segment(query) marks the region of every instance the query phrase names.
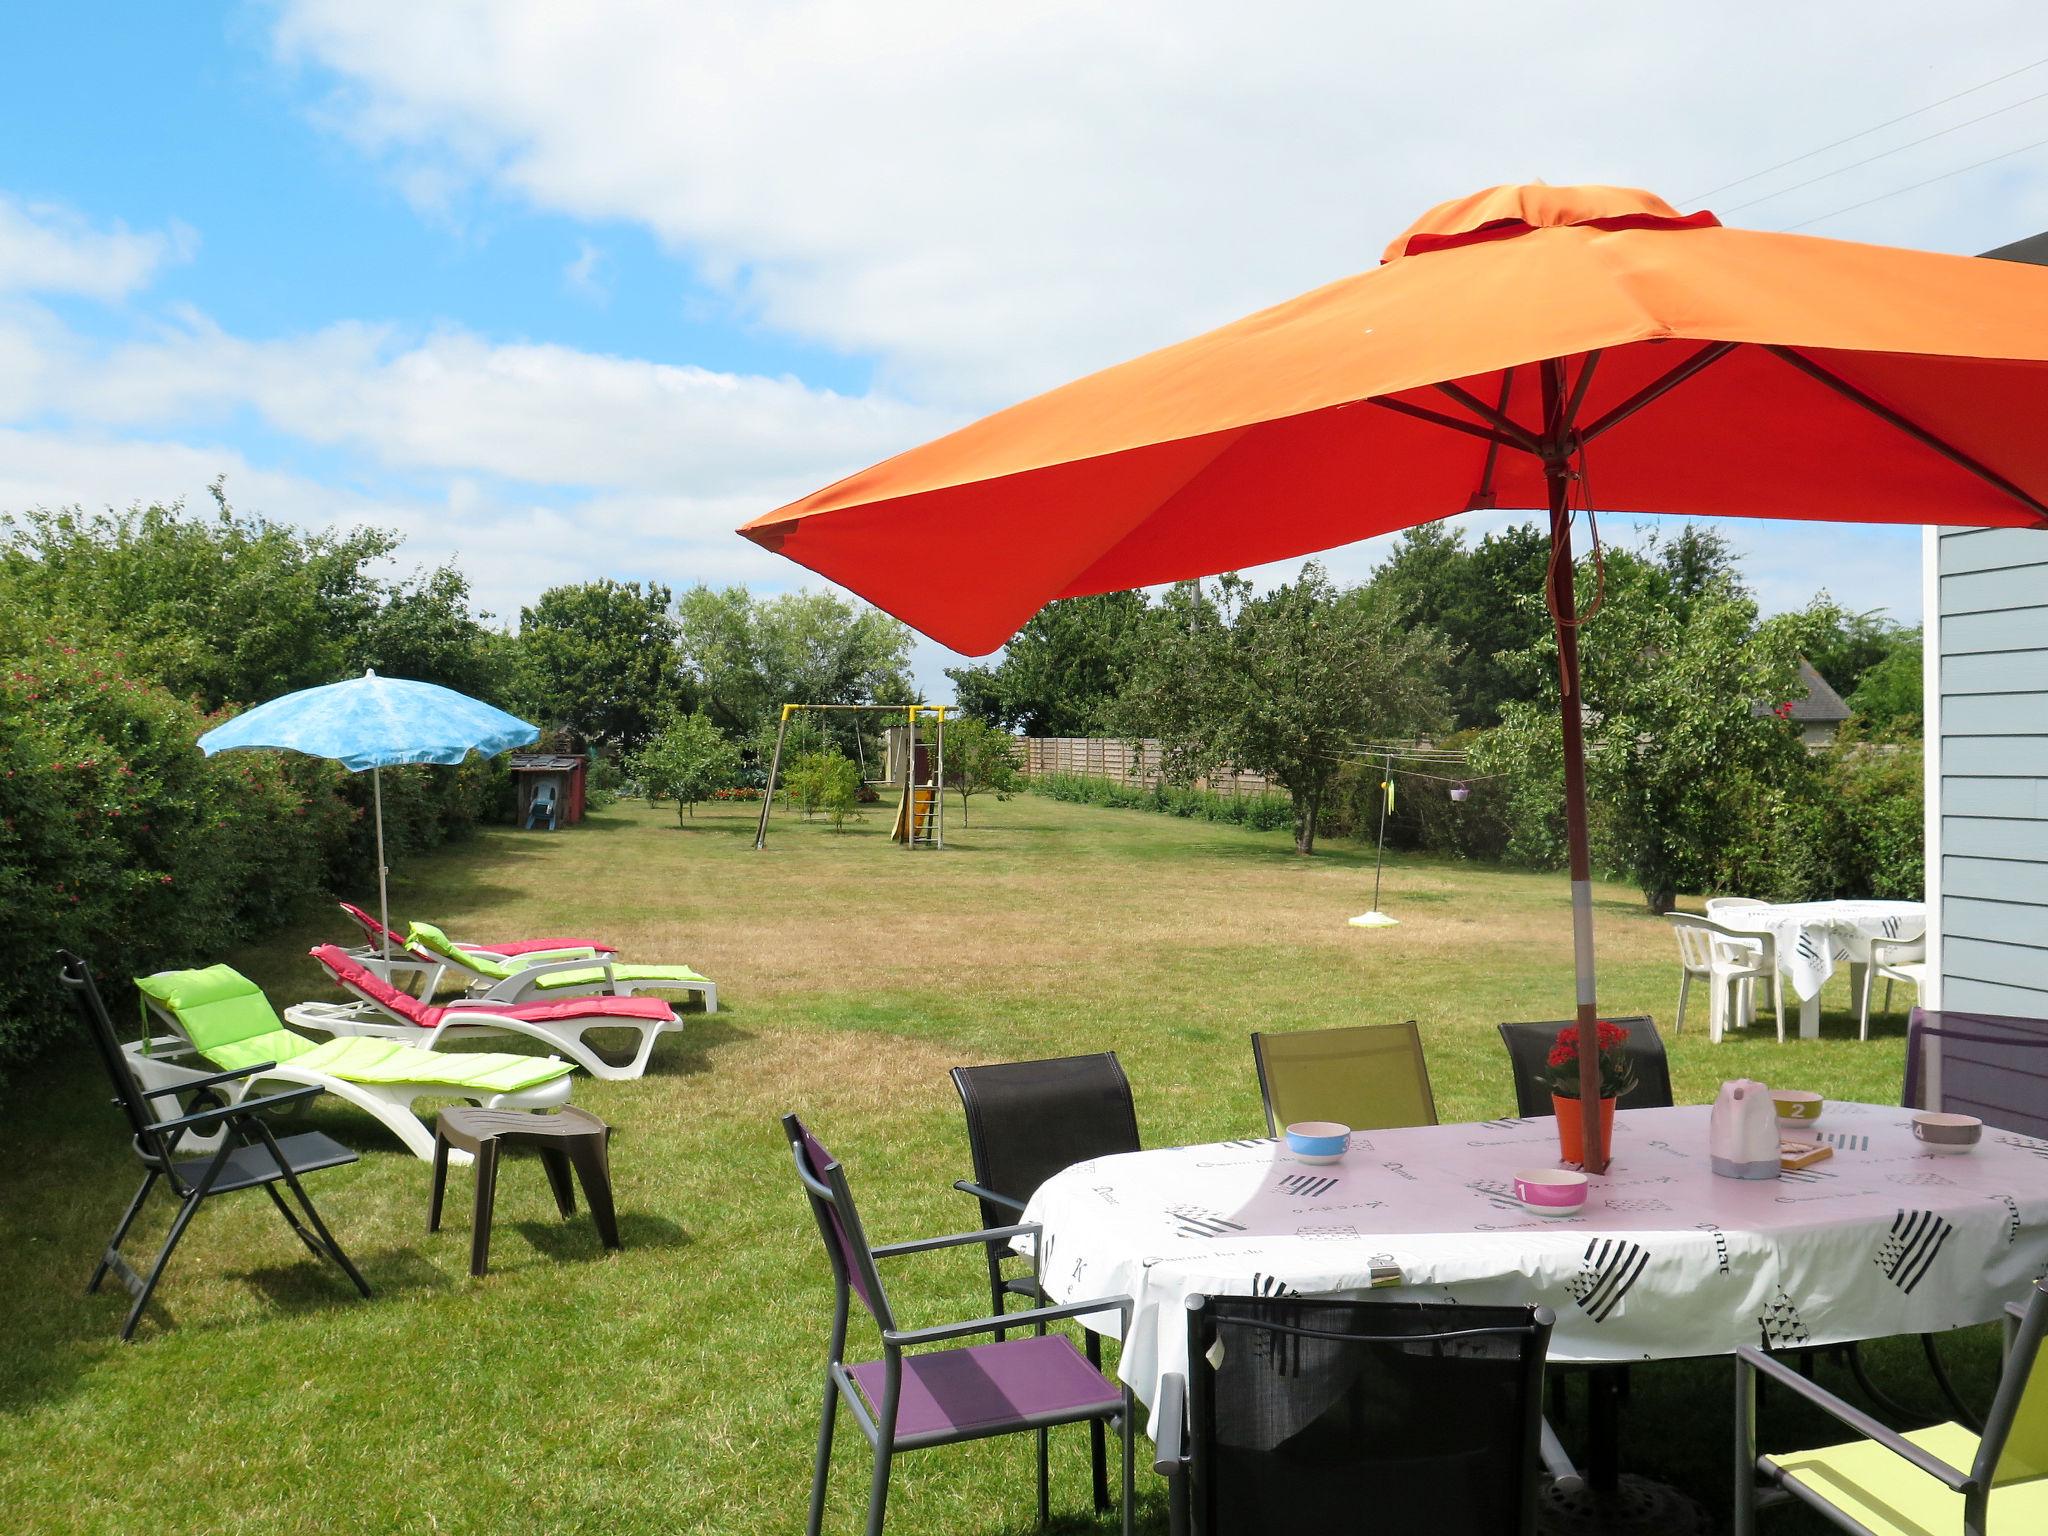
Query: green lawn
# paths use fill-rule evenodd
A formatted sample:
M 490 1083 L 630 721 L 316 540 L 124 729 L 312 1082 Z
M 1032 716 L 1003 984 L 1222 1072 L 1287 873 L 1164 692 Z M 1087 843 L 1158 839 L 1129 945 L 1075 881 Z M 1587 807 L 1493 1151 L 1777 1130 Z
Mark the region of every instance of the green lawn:
M 578 1081 L 575 1100 L 609 1119 L 625 1252 L 604 1255 L 586 1221 L 559 1222 L 538 1168 L 521 1160 L 502 1179 L 491 1276 L 467 1278 L 468 1173 L 455 1171 L 445 1230 L 425 1234 L 428 1171 L 362 1116 L 330 1103 L 311 1119 L 365 1154 L 313 1184 L 323 1212 L 378 1292 L 368 1303 L 304 1254 L 260 1196 L 212 1203 L 187 1239 L 134 1346 L 114 1342 L 126 1295 L 80 1289 L 136 1177 L 104 1087 L 80 1052 L 59 1053 L 13 1081 L 0 1104 L 0 1285 L 8 1315 L 0 1358 L 0 1508 L 9 1531 L 787 1532 L 801 1528 L 829 1306 L 828 1274 L 774 1117 L 798 1109 L 844 1160 L 877 1240 L 964 1228 L 975 1213 L 948 1185 L 968 1170 L 950 1064 L 1116 1048 L 1132 1078 L 1148 1143 L 1193 1142 L 1262 1130 L 1248 1031 L 1419 1018 L 1444 1119 L 1512 1112 L 1497 1019 L 1559 1017 L 1573 991 L 1565 881 L 1413 857 L 1391 859 L 1382 904 L 1403 926 L 1362 932 L 1342 920 L 1370 904 L 1371 850 L 1335 844 L 1302 861 L 1284 836 L 1025 798 L 976 804 L 943 853 L 891 847 L 885 806 L 844 834 L 778 817 L 769 851 L 755 853 L 748 809 L 705 807 L 681 830 L 672 809 L 625 805 L 554 837 L 500 830 L 394 874 L 393 913 L 438 920 L 459 937 L 589 932 L 650 960 L 684 959 L 718 980 L 722 1012 L 663 1042 L 641 1082 Z M 1704 1012 L 1670 1045 L 1680 1101 L 1707 1100 L 1723 1078 L 1749 1074 L 1838 1096 L 1897 1101 L 1903 1022 L 1860 1044 L 1837 981 L 1819 1042 L 1705 1041 Z M 1018 1533 L 1034 1527 L 1029 1444 L 1020 1438 L 911 1456 L 899 1463 L 889 1529 L 904 1533 Z M 1635 1372 L 1629 1463 L 1726 1505 L 1728 1370 L 1722 1362 Z M 1603 1012 L 1652 1012 L 1668 1034 L 1677 976 L 1670 933 L 1628 889 L 1602 886 L 1597 895 Z M 282 1005 L 323 993 L 303 949 L 342 930 L 318 912 L 289 936 L 189 958 L 242 966 Z M 894 1261 L 912 1322 L 981 1311 L 980 1258 L 972 1253 Z M 858 1530 L 868 1457 L 855 1429 L 843 1423 L 827 1529 Z M 1055 1435 L 1055 1509 L 1086 1530 L 1083 1434 Z M 1779 1398 L 1764 1431 L 1779 1444 L 1814 1433 Z M 1959 1354 L 1979 1388 L 1992 1365 L 1988 1333 Z M 1162 1485 L 1140 1472 L 1148 1528 L 1165 1529 Z M 1926 1393 L 1897 1345 L 1879 1353 L 1889 1378 Z

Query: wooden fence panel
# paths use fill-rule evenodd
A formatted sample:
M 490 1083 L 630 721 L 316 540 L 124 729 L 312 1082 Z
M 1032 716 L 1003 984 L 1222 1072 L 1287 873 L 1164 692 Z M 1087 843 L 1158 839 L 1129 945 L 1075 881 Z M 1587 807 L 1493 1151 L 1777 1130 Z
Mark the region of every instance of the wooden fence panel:
M 1067 774 L 1110 779 L 1151 789 L 1160 783 L 1163 757 L 1161 743 L 1151 738 L 1136 744 L 1117 738 L 1020 738 L 1019 766 L 1026 775 Z M 1262 774 L 1225 770 L 1196 779 L 1196 787 L 1231 796 L 1283 793 Z

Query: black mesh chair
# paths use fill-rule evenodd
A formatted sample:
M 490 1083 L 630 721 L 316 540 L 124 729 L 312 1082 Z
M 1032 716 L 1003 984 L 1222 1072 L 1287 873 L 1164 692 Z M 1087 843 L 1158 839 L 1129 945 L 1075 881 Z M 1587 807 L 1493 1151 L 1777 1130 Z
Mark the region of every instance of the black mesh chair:
M 1114 1420 L 1122 1428 L 1122 1536 L 1133 1536 L 1133 1403 L 1130 1389 L 1107 1379 L 1083 1358 L 1067 1335 L 1047 1332 L 1047 1323 L 1102 1312 L 1115 1313 L 1127 1333 L 1132 1312 L 1129 1297 L 1107 1297 L 915 1329 L 898 1326 L 877 1262 L 881 1259 L 1024 1237 L 1036 1248 L 1041 1229 L 1023 1224 L 897 1243 L 869 1245 L 842 1168 L 798 1117 L 786 1114 L 781 1121 L 833 1272 L 835 1300 L 807 1532 L 819 1536 L 838 1406 L 843 1402 L 874 1452 L 866 1532 L 882 1536 L 892 1460 L 903 1451 L 1031 1430 L 1038 1438 L 1038 1505 L 1041 1525 L 1049 1518 L 1045 1435 L 1053 1426 Z M 854 1363 L 845 1357 L 847 1325 L 856 1298 L 879 1328 L 882 1358 Z M 1004 1324 L 1029 1331 L 1023 1338 L 1006 1338 Z M 968 1345 L 961 1341 L 989 1335 L 997 1342 Z
M 73 953 L 63 952 L 61 981 L 71 994 L 85 1031 L 97 1049 L 131 1133 L 134 1153 L 145 1169 L 143 1182 L 114 1231 L 86 1288 L 93 1294 L 111 1270 L 135 1298 L 119 1335 L 130 1340 L 159 1280 L 197 1210 L 207 1199 L 249 1188 L 262 1187 L 298 1238 L 318 1257 L 331 1259 L 366 1298 L 371 1288 L 325 1227 L 300 1182 L 300 1175 L 357 1161 L 357 1153 L 318 1132 L 275 1138 L 263 1114 L 319 1095 L 323 1090 L 314 1085 L 158 1120 L 150 1101 L 166 1094 L 205 1091 L 268 1071 L 274 1062 L 214 1075 L 147 1092 L 136 1081 L 87 965 Z M 120 1252 L 121 1243 L 159 1181 L 182 1202 L 147 1274 L 138 1273 Z M 188 1133 L 205 1134 L 217 1128 L 226 1131 L 211 1155 L 179 1158 L 179 1142 Z M 288 1186 L 304 1216 L 304 1222 L 278 1192 L 278 1183 Z
M 1567 1020 L 1551 1022 L 1503 1022 L 1497 1027 L 1509 1055 L 1513 1073 L 1518 1115 L 1525 1117 L 1550 1116 L 1554 1111 L 1546 1076 L 1547 1059 L 1558 1032 L 1574 1023 Z M 1668 1108 L 1674 1103 L 1667 1054 L 1651 1016 L 1620 1017 L 1607 1021 L 1630 1031 L 1625 1051 L 1635 1065 L 1636 1086 L 1617 1101 L 1617 1109 Z
M 1114 1052 L 952 1069 L 951 1076 L 965 1110 L 973 1179 L 956 1181 L 955 1188 L 978 1198 L 983 1226 L 993 1228 L 1018 1220 L 1036 1189 L 1056 1172 L 1094 1158 L 1141 1149 L 1131 1087 Z M 1038 1305 L 1045 1300 L 1035 1275 L 1005 1243 L 992 1242 L 985 1247 L 992 1313 L 1003 1314 L 1013 1294 Z M 1091 1426 L 1096 1508 L 1107 1509 L 1109 1496 L 1104 1426 L 1099 1421 Z M 1100 1338 L 1088 1331 L 1084 1339 L 1089 1363 L 1101 1367 Z
M 1257 1536 L 1261 1533 L 1374 1530 L 1428 1532 L 1433 1536 L 1528 1536 L 1536 1527 L 1542 1382 L 1552 1314 L 1545 1308 L 1196 1295 L 1188 1298 L 1188 1373 L 1163 1378 L 1158 1406 L 1158 1471 L 1171 1481 L 1174 1536 Z

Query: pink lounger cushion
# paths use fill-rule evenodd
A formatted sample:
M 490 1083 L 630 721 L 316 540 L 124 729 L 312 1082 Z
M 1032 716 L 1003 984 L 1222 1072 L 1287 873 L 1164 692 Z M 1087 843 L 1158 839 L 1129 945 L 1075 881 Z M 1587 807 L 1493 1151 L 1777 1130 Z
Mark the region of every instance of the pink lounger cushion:
M 450 1011 L 463 1015 L 491 1014 L 529 1023 L 604 1018 L 667 1022 L 676 1018 L 670 1005 L 657 998 L 629 997 L 590 997 L 508 1005 L 456 1004 L 452 1008 L 429 1004 L 391 985 L 334 945 L 320 945 L 308 952 L 342 985 L 423 1029 L 434 1029 Z
M 510 957 L 557 950 L 587 949 L 600 953 L 612 954 L 619 953 L 617 947 L 582 938 L 568 937 L 551 937 L 504 943 L 463 943 L 459 948 Z

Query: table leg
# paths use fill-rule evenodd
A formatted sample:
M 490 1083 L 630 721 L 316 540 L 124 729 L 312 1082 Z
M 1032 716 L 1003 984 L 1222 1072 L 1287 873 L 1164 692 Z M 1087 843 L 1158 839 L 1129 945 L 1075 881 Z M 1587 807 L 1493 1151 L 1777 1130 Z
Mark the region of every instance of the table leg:
M 450 1144 L 437 1132 L 435 1139 L 431 1193 L 427 1229 L 430 1234 L 439 1230 L 442 1214 Z
M 565 1219 L 573 1216 L 576 1211 L 568 1156 L 561 1147 L 543 1145 L 537 1148 L 560 1213 Z
M 601 1134 L 577 1139 L 568 1143 L 567 1152 L 582 1184 L 585 1198 L 604 1246 L 610 1249 L 622 1248 L 616 1220 L 605 1139 Z
M 493 1217 L 499 1148 L 496 1139 L 485 1141 L 476 1154 L 476 1186 L 472 1236 L 471 1274 L 474 1279 L 486 1275 Z
M 1820 1000 L 1817 994 L 1814 998 L 1801 999 L 1799 1009 L 1799 1034 L 1802 1039 L 1812 1040 L 1819 1038 L 1820 1008 Z

